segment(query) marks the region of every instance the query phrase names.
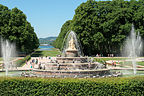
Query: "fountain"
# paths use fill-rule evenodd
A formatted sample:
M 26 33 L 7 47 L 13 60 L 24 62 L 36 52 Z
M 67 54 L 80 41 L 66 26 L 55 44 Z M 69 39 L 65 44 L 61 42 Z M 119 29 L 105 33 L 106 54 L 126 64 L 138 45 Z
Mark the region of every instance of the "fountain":
M 4 67 L 4 68 L 6 72 L 6 74 L 4 75 L 8 76 L 8 71 L 10 68 L 11 70 L 14 65 L 12 61 L 13 57 L 17 56 L 16 55 L 16 48 L 15 43 L 12 43 L 8 40 L 2 39 L 1 37 L 1 51 L 3 59 Z
M 83 56 L 82 48 L 80 43 L 78 39 L 77 38 L 77 34 L 75 32 L 71 31 L 69 31 L 66 35 L 63 42 L 63 46 L 62 51 L 63 49 L 62 53 L 62 57 L 79 57 Z
M 92 77 L 107 76 L 112 74 L 108 68 L 107 70 L 105 65 L 100 63 L 93 60 L 93 58 L 88 57 L 84 57 L 82 51 L 80 43 L 77 38 L 76 33 L 72 31 L 69 31 L 66 35 L 64 40 L 63 47 L 62 56 L 60 57 L 51 57 L 54 59 L 46 59 L 48 60 L 42 63 L 42 61 L 39 68 L 38 65 L 34 66 L 34 67 L 33 71 L 35 75 L 39 76 L 50 77 L 74 77 L 72 78 L 81 77 Z
M 75 47 L 74 41 L 75 42 L 72 36 L 70 41 L 69 42 L 69 46 L 67 50 L 66 48 L 66 57 L 77 57 L 78 53 L 77 55 L 78 51 Z
M 142 44 L 143 46 L 142 42 L 141 37 L 139 33 L 139 31 L 137 35 L 136 34 L 133 23 L 132 25 L 131 32 L 130 31 L 130 36 L 128 36 L 125 43 L 123 52 L 124 56 L 129 57 L 131 59 L 133 67 L 133 71 L 135 75 L 136 73 L 136 57 L 139 57 L 141 55 L 142 51 Z

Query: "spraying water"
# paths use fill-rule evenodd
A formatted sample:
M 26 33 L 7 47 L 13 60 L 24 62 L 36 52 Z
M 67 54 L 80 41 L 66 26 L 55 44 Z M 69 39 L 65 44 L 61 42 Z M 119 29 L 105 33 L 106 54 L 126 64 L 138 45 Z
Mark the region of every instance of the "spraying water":
M 137 35 L 136 34 L 133 23 L 132 25 L 131 32 L 130 31 L 130 36 L 127 37 L 126 42 L 124 48 L 124 52 L 125 56 L 129 57 L 129 59 L 130 57 L 132 62 L 134 74 L 136 74 L 136 57 L 139 57 L 141 55 L 142 51 L 142 44 L 143 46 L 142 42 L 141 37 L 139 33 L 139 31 Z
M 14 56 L 15 58 L 16 54 L 16 48 L 15 43 L 12 43 L 8 40 L 1 39 L 1 49 L 2 53 L 1 51 L 2 55 L 4 64 L 4 68 L 6 72 L 6 76 L 8 76 L 8 70 L 13 67 L 13 63 L 12 60 Z
M 75 42 L 73 43 L 75 43 L 75 47 L 78 52 L 78 56 L 83 56 L 83 51 L 82 53 L 81 45 L 77 38 L 77 34 L 73 31 L 69 31 L 66 35 L 63 42 L 63 47 L 62 51 L 63 49 L 62 55 L 64 58 L 67 48 L 68 50 L 69 45 L 68 45 L 70 40 L 72 39 L 70 38 L 73 38 Z

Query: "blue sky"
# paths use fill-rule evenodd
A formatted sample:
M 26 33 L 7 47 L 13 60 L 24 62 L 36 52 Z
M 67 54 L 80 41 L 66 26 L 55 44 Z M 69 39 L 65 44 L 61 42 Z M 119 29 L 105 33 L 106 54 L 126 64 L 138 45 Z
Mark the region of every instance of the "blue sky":
M 86 0 L 0 0 L 0 4 L 7 6 L 10 10 L 11 9 L 15 7 L 16 7 L 21 10 L 26 14 L 27 18 L 27 19 L 31 24 L 34 28 L 36 33 L 39 38 L 44 37 L 54 36 L 58 36 L 59 33 L 62 26 L 67 20 L 71 20 L 73 17 L 75 13 L 74 10 L 82 3 L 88 1 Z

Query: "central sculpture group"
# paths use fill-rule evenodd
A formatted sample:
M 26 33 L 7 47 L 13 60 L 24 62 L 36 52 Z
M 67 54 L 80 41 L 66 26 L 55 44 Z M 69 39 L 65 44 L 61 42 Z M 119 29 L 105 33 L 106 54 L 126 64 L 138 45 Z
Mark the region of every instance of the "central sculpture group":
M 75 47 L 75 43 L 73 42 L 75 42 L 72 36 L 71 39 L 69 42 L 69 45 L 67 50 L 66 48 L 66 52 L 65 56 L 68 57 L 77 57 L 78 55 L 78 51 Z

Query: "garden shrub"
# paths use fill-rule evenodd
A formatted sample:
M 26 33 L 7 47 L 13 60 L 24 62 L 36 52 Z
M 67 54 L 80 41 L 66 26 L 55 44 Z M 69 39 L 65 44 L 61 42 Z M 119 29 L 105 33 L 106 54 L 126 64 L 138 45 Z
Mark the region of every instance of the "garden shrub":
M 46 79 L 40 78 L 26 78 L 20 77 L 10 78 L 4 78 L 4 77 L 0 79 L 0 96 L 30 96 L 28 95 L 33 96 L 66 96 L 64 95 L 73 96 L 115 96 L 143 96 L 144 92 L 144 77 L 129 77 L 113 78 L 89 78 L 85 79 L 80 78 L 74 79 L 76 78 L 44 78 Z

